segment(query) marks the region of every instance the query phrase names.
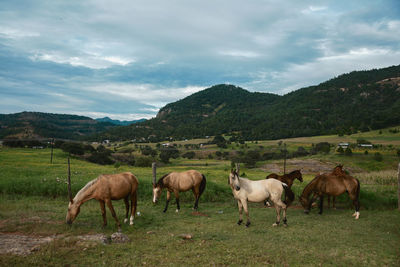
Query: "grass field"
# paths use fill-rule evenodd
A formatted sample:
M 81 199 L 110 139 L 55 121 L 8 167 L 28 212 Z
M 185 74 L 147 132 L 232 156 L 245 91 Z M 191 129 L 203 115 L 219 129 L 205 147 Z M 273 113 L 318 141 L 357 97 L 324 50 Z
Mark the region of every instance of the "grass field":
M 265 208 L 256 202 L 249 207 L 252 225 L 248 228 L 236 224 L 238 217 L 237 207 L 227 184 L 230 162 L 215 160 L 196 160 L 178 159 L 158 169 L 158 177 L 173 170 L 197 169 L 207 176 L 207 188 L 200 201 L 198 214 L 192 212 L 193 198 L 191 192 L 183 193 L 181 199 L 181 213 L 175 213 L 175 202 L 171 201 L 169 210 L 164 215 L 163 210 L 165 192 L 159 205 L 151 205 L 151 168 L 102 166 L 71 158 L 72 188 L 74 194 L 87 182 L 102 173 L 132 172 L 140 179 L 138 211 L 142 214 L 136 218 L 134 227 L 123 225 L 122 230 L 131 239 L 131 243 L 106 245 L 79 241 L 78 235 L 103 233 L 110 236 L 116 229 L 113 219 L 107 209 L 109 225 L 103 229 L 99 205 L 96 201 L 90 201 L 81 207 L 81 213 L 71 227 L 64 223 L 68 203 L 66 184 L 67 167 L 66 163 L 67 155 L 59 150 L 55 150 L 54 163 L 50 165 L 50 150 L 14 149 L 0 148 L 0 233 L 12 233 L 16 235 L 41 236 L 55 236 L 56 240 L 41 246 L 39 250 L 27 256 L 17 256 L 10 254 L 0 255 L 0 266 L 55 265 L 71 266 L 104 265 L 118 266 L 157 265 L 259 265 L 290 265 L 294 266 L 313 265 L 400 266 L 400 213 L 397 209 L 397 182 L 394 158 L 375 167 L 365 168 L 366 172 L 356 174 L 361 182 L 361 218 L 357 221 L 350 215 L 354 212 L 347 196 L 342 196 L 338 201 L 338 210 L 326 209 L 321 216 L 314 209 L 309 216 L 304 214 L 296 200 L 288 211 L 288 227 L 271 227 L 275 219 L 275 209 Z M 267 174 L 261 168 L 247 169 L 243 168 L 240 172 L 245 172 L 247 177 L 258 180 Z M 352 157 L 345 164 L 361 167 L 370 163 L 364 158 Z M 297 195 L 314 175 L 308 174 L 303 183 L 295 182 L 293 189 Z M 118 216 L 122 221 L 124 211 L 123 202 L 113 202 Z M 338 162 L 342 159 L 334 155 L 326 155 L 320 160 Z M 187 240 L 180 238 L 183 233 L 194 236 Z M 303 159 L 315 159 L 317 155 Z

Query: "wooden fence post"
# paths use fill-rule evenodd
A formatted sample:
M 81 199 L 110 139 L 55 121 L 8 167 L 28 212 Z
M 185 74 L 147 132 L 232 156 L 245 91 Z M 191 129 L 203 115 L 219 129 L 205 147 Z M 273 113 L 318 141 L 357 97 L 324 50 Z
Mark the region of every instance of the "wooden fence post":
M 283 173 L 285 176 L 286 172 L 286 156 L 287 152 L 286 147 L 286 143 L 284 143 L 284 169 Z
M 51 142 L 51 158 L 50 162 L 52 165 L 53 161 L 53 151 L 54 141 L 54 137 Z
M 398 208 L 400 211 L 400 164 L 399 162 L 398 169 Z
M 153 185 L 156 185 L 156 162 L 153 162 L 152 165 L 152 175 L 153 177 L 152 176 L 153 181 Z

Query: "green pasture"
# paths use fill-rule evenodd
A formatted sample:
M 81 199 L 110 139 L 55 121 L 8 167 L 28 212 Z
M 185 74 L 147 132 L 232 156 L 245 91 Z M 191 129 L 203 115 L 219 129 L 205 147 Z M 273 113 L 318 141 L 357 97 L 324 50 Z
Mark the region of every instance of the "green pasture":
M 337 210 L 325 208 L 324 214 L 319 216 L 315 208 L 306 216 L 296 200 L 288 210 L 288 227 L 271 227 L 275 220 L 275 210 L 256 203 L 251 204 L 249 209 L 252 225 L 248 228 L 236 224 L 238 217 L 237 207 L 226 181 L 231 167 L 231 161 L 175 159 L 171 164 L 157 167 L 157 177 L 174 170 L 197 169 L 207 177 L 207 186 L 199 204 L 199 213 L 192 213 L 193 197 L 191 192 L 181 193 L 181 213 L 175 213 L 175 204 L 172 200 L 166 214 L 162 213 L 165 197 L 165 192 L 158 206 L 151 203 L 151 168 L 140 168 L 122 165 L 118 168 L 93 164 L 76 158 L 71 158 L 72 189 L 74 194 L 89 181 L 104 173 L 116 173 L 131 170 L 139 179 L 139 195 L 138 210 L 140 214 L 135 220 L 134 226 L 123 225 L 122 230 L 131 239 L 131 243 L 106 245 L 80 242 L 77 235 L 102 233 L 110 235 L 117 230 L 114 221 L 107 208 L 108 224 L 103 230 L 99 204 L 93 200 L 84 204 L 78 217 L 71 227 L 64 223 L 68 203 L 66 182 L 67 176 L 67 154 L 59 150 L 54 150 L 53 164 L 50 164 L 50 150 L 12 149 L 2 147 L 0 151 L 0 233 L 15 233 L 36 236 L 56 236 L 56 240 L 44 245 L 37 251 L 27 256 L 0 255 L 0 266 L 53 265 L 73 266 L 102 265 L 116 266 L 161 265 L 185 266 L 194 264 L 201 265 L 292 265 L 296 266 L 315 265 L 398 266 L 400 262 L 400 213 L 397 209 L 397 171 L 394 167 L 397 160 L 393 157 L 376 167 L 361 168 L 372 163 L 373 159 L 352 157 L 345 161 L 335 155 L 317 155 L 310 158 L 357 166 L 365 171 L 354 174 L 361 182 L 361 216 L 357 222 L 351 215 L 354 211 L 348 197 L 344 195 L 337 200 Z M 267 173 L 261 168 L 247 169 L 241 166 L 241 172 L 251 179 L 262 179 Z M 297 196 L 304 187 L 314 176 L 310 174 L 304 176 L 304 182 L 295 181 L 293 188 Z M 122 201 L 113 201 L 119 219 L 123 220 L 124 206 Z M 193 237 L 188 240 L 181 239 L 181 234 L 189 234 Z

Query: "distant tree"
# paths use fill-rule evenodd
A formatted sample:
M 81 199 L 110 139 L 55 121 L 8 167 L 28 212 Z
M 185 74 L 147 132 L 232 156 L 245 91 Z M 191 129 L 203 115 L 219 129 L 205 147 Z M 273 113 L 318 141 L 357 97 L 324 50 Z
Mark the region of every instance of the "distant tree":
M 350 147 L 347 147 L 344 152 L 344 155 L 348 156 L 352 156 L 352 151 Z
M 338 153 L 342 155 L 344 154 L 344 150 L 340 145 L 339 148 L 335 151 Z

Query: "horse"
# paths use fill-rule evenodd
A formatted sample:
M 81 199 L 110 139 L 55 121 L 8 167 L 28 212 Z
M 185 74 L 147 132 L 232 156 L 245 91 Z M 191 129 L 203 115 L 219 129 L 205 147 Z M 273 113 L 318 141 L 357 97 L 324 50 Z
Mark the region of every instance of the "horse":
M 270 178 L 276 179 L 288 185 L 288 188 L 286 192 L 286 196 L 290 195 L 290 199 L 294 199 L 294 194 L 292 190 L 291 191 L 291 186 L 292 186 L 295 179 L 297 179 L 301 182 L 303 182 L 303 180 L 302 175 L 300 170 L 295 170 L 289 173 L 290 174 L 279 175 L 275 173 L 272 173 L 267 176 L 266 175 L 266 179 L 272 179 Z M 270 205 L 266 200 L 264 203 L 265 206 L 270 206 Z M 288 202 L 288 206 L 290 203 L 291 202 Z
M 135 216 L 137 205 L 137 198 L 138 180 L 131 172 L 123 172 L 125 173 L 102 175 L 98 176 L 97 178 L 87 183 L 76 195 L 72 200 L 72 194 L 70 190 L 70 184 L 69 182 L 68 191 L 70 200 L 66 217 L 66 223 L 71 225 L 80 211 L 80 206 L 87 201 L 91 199 L 95 199 L 99 201 L 103 220 L 103 226 L 104 228 L 107 224 L 105 204 L 108 206 L 119 230 L 120 230 L 121 225 L 117 217 L 114 209 L 111 200 L 117 200 L 124 199 L 126 210 L 126 215 L 123 223 L 128 223 L 129 205 L 129 198 L 131 203 L 131 208 L 130 225 L 133 225 L 133 221 Z
M 343 169 L 343 165 L 338 165 L 332 170 L 331 174 L 337 176 L 347 175 L 348 173 L 344 170 Z M 332 198 L 332 208 L 335 209 L 336 209 L 335 202 L 336 202 L 336 198 L 334 195 Z M 331 200 L 331 198 L 328 194 L 327 198 L 328 202 L 328 208 L 330 208 L 331 204 L 330 206 Z M 312 206 L 314 206 L 315 203 L 314 202 Z
M 272 173 L 267 176 L 266 175 L 266 179 L 273 178 L 278 180 L 288 185 L 288 186 L 290 189 L 293 184 L 294 180 L 297 179 L 301 182 L 303 182 L 303 180 L 302 175 L 300 170 L 295 170 L 289 173 L 290 174 L 279 175 L 275 173 Z
M 275 207 L 277 215 L 276 221 L 272 226 L 278 226 L 280 222 L 280 214 L 283 209 L 283 220 L 284 226 L 287 226 L 287 222 L 286 213 L 287 203 L 282 202 L 281 197 L 283 192 L 287 186 L 286 184 L 279 181 L 275 179 L 268 179 L 253 181 L 239 176 L 236 170 L 232 170 L 228 178 L 228 184 L 230 185 L 234 197 L 237 201 L 239 212 L 239 221 L 236 223 L 240 226 L 243 221 L 242 216 L 242 208 L 245 212 L 247 217 L 246 227 L 250 227 L 250 222 L 247 202 L 261 202 L 268 200 L 272 202 Z
M 299 199 L 303 207 L 306 214 L 310 212 L 311 205 L 318 197 L 320 198 L 319 209 L 320 209 L 319 214 L 322 214 L 323 210 L 323 199 L 325 195 L 335 197 L 347 192 L 349 196 L 353 201 L 353 204 L 355 208 L 355 212 L 353 215 L 355 219 L 359 219 L 360 214 L 359 210 L 360 204 L 359 202 L 360 184 L 359 180 L 349 175 L 342 170 L 342 166 L 337 166 L 332 173 L 317 175 L 304 189 Z M 310 202 L 309 195 L 314 194 Z
M 198 205 L 199 199 L 205 189 L 206 185 L 206 177 L 198 171 L 194 170 L 190 170 L 182 172 L 172 172 L 165 175 L 158 180 L 157 183 L 153 183 L 153 203 L 157 202 L 160 196 L 163 189 L 166 188 L 167 190 L 167 196 L 165 208 L 163 209 L 164 214 L 167 210 L 171 195 L 171 193 L 174 193 L 176 201 L 177 207 L 176 212 L 179 212 L 180 208 L 179 199 L 179 192 L 183 192 L 187 191 L 191 189 L 195 197 L 195 203 L 193 208 L 196 210 L 198 209 Z

